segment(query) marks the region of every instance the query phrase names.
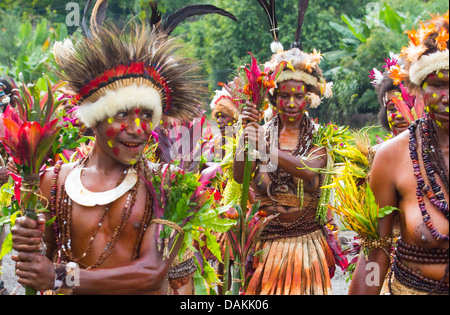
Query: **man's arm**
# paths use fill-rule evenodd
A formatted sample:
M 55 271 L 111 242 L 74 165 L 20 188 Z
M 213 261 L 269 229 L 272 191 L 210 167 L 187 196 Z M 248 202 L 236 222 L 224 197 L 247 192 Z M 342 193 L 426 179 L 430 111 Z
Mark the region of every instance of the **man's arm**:
M 127 295 L 160 293 L 164 287 L 167 274 L 180 248 L 183 238 L 179 237 L 172 253 L 169 258 L 163 259 L 162 252 L 157 250 L 156 235 L 156 224 L 151 224 L 144 237 L 140 253 L 140 258 L 125 265 L 116 267 L 90 270 L 79 270 L 79 286 L 72 286 L 73 294 Z M 19 278 L 18 280 L 22 285 L 29 286 L 39 291 L 51 290 L 54 288 L 55 270 L 54 264 L 46 257 L 33 252 L 20 252 L 13 259 L 17 262 L 16 267 L 16 274 Z M 26 224 L 30 224 L 29 219 L 26 219 Z

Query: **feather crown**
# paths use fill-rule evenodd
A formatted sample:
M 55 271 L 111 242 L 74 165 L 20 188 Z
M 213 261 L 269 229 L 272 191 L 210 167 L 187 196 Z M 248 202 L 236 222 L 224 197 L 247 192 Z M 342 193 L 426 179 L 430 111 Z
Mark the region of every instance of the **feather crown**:
M 441 16 L 440 14 L 432 15 L 432 19 L 426 22 L 421 21 L 418 30 L 414 29 L 406 32 L 410 40 L 409 46 L 402 49 L 401 55 L 405 61 L 405 65 L 404 69 L 398 66 L 391 69 L 391 78 L 398 83 L 404 80 L 410 89 L 418 89 L 428 75 L 434 72 L 445 69 L 449 69 L 449 11 Z
M 307 8 L 309 4 L 309 0 L 299 0 L 298 11 L 298 19 L 295 40 L 291 45 L 290 49 L 285 51 L 278 38 L 279 31 L 276 17 L 275 0 L 258 0 L 258 3 L 261 5 L 268 16 L 271 27 L 271 31 L 274 41 L 271 46 L 273 55 L 270 61 L 266 63 L 266 68 L 274 69 L 282 62 L 286 62 L 287 66 L 278 78 L 277 83 L 292 80 L 301 81 L 310 86 L 311 91 L 307 95 L 311 102 L 311 107 L 314 108 L 319 106 L 321 102 L 321 97 L 332 98 L 332 83 L 327 83 L 323 76 L 322 72 L 319 66 L 323 58 L 321 54 L 315 49 L 309 54 L 303 51 L 303 45 L 300 40 L 303 23 Z
M 82 27 L 84 38 L 77 40 L 73 43 L 69 40 L 55 44 L 53 52 L 60 69 L 60 78 L 68 82 L 80 105 L 76 115 L 89 127 L 95 126 L 96 122 L 115 115 L 119 110 L 136 106 L 143 106 L 153 110 L 153 127 L 157 126 L 163 114 L 180 120 L 189 121 L 202 115 L 200 106 L 202 98 L 206 93 L 206 86 L 197 75 L 198 63 L 182 56 L 177 52 L 181 46 L 169 36 L 179 23 L 192 16 L 216 13 L 237 20 L 231 13 L 210 5 L 193 5 L 184 7 L 163 19 L 154 1 L 150 1 L 151 19 L 146 23 L 139 24 L 132 22 L 125 30 L 119 30 L 113 23 L 103 27 L 108 0 L 97 0 L 93 8 L 89 28 L 86 18 L 94 0 L 88 0 L 84 12 Z
M 216 90 L 215 95 L 210 105 L 212 112 L 211 117 L 215 117 L 216 113 L 221 112 L 227 114 L 227 115 L 236 119 L 239 115 L 238 108 L 229 92 L 224 88 L 221 90 Z
M 154 126 L 158 125 L 162 113 L 184 120 L 190 120 L 200 115 L 199 81 L 196 75 L 196 64 L 190 60 L 175 54 L 179 47 L 174 40 L 143 25 L 139 26 L 135 25 L 129 27 L 129 31 L 119 29 L 112 24 L 105 27 L 97 27 L 95 36 L 82 38 L 72 43 L 66 40 L 63 44 L 56 44 L 53 51 L 60 69 L 59 77 L 69 83 L 69 87 L 75 94 L 80 106 L 77 115 L 87 126 L 92 127 L 99 121 L 115 115 L 116 110 L 139 103 L 150 108 L 154 111 Z M 128 97 L 130 104 L 112 104 L 106 103 L 102 99 L 109 95 L 109 101 L 114 100 L 114 93 L 118 93 L 117 101 L 126 102 Z M 143 99 L 137 99 L 133 89 L 124 89 L 131 86 L 144 89 L 149 93 L 140 93 Z M 120 95 L 128 92 L 134 93 L 131 95 Z M 111 109 L 100 108 L 105 106 Z

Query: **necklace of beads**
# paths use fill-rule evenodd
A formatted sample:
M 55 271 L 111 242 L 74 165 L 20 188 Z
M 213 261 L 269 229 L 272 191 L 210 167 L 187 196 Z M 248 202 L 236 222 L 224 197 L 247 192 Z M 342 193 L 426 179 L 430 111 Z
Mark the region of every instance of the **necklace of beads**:
M 102 264 L 111 254 L 115 246 L 127 224 L 135 203 L 140 181 L 129 191 L 124 207 L 122 209 L 120 221 L 114 230 L 110 240 L 105 247 L 104 250 L 93 265 L 86 266 L 79 262 L 86 257 L 92 246 L 93 242 L 101 227 L 112 204 L 106 205 L 105 209 L 93 234 L 89 240 L 88 244 L 82 255 L 78 258 L 74 257 L 72 250 L 72 240 L 71 235 L 72 213 L 73 202 L 68 196 L 63 185 L 61 185 L 61 194 L 58 205 L 58 228 L 57 243 L 60 247 L 67 261 L 71 261 L 76 262 L 87 269 L 91 269 L 96 268 Z M 151 208 L 151 199 L 146 192 L 146 203 L 144 215 L 132 256 L 133 259 L 137 258 L 139 253 L 141 239 L 147 228 L 151 218 L 152 213 Z M 121 176 L 115 186 L 119 185 L 126 175 L 126 170 Z M 52 189 L 52 197 L 55 190 L 55 202 L 56 198 L 56 179 L 53 184 L 55 185 Z M 140 172 L 142 162 L 137 164 Z M 86 160 L 79 162 L 83 165 Z M 57 178 L 56 174 L 53 178 Z M 56 209 L 52 211 L 56 213 Z
M 304 156 L 310 149 L 312 144 L 314 127 L 311 121 L 306 113 L 305 113 L 302 121 L 297 144 L 296 148 L 292 151 L 291 155 L 295 157 L 300 158 Z M 270 125 L 266 134 L 266 139 L 269 138 L 268 140 L 271 148 L 275 147 L 279 148 L 279 142 L 280 132 L 279 127 L 281 121 L 279 113 L 272 121 L 271 125 Z M 288 173 L 284 170 L 278 167 L 274 172 L 268 172 L 269 176 L 273 182 L 277 185 L 289 185 L 292 179 L 292 175 Z
M 449 236 L 439 233 L 431 221 L 431 217 L 426 209 L 424 198 L 428 198 L 433 205 L 449 219 L 449 212 L 448 205 L 440 186 L 436 181 L 435 172 L 431 158 L 430 143 L 430 124 L 429 117 L 424 118 L 411 124 L 410 128 L 410 141 L 409 145 L 410 149 L 410 156 L 413 164 L 414 174 L 417 179 L 417 185 L 416 194 L 420 210 L 422 214 L 423 220 L 433 237 L 437 240 L 449 241 Z M 431 187 L 425 183 L 425 181 L 421 173 L 420 167 L 419 156 L 417 151 L 418 145 L 416 134 L 416 129 L 420 125 L 419 131 L 422 143 L 422 158 L 427 177 Z M 440 148 L 435 148 L 435 150 L 440 150 Z

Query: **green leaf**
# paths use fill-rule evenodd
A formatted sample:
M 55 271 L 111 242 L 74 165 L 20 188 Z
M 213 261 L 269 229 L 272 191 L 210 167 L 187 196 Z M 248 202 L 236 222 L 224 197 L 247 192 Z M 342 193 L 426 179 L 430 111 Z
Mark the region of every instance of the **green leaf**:
M 194 275 L 194 281 L 195 291 L 196 295 L 208 295 L 208 292 L 205 280 L 201 274 L 200 273 L 199 269 L 197 268 Z
M 384 217 L 391 214 L 391 213 L 395 211 L 399 211 L 401 210 L 395 207 L 389 206 L 388 206 L 381 208 L 379 211 L 379 218 L 383 218 Z
M 12 239 L 12 235 L 10 232 L 5 238 L 5 239 L 2 245 L 0 255 L 0 260 L 7 254 L 12 251 L 13 245 Z

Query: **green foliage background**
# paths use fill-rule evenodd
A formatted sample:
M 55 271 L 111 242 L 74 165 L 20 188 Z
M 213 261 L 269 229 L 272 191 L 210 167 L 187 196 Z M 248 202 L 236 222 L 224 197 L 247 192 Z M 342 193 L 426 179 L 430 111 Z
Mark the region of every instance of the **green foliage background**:
M 429 13 L 445 12 L 450 8 L 447 0 L 380 0 L 376 1 L 362 0 L 311 0 L 305 19 L 302 38 L 305 51 L 309 52 L 316 48 L 324 54 L 323 71 L 327 79 L 334 82 L 334 96 L 311 114 L 323 123 L 330 121 L 339 124 L 348 124 L 355 128 L 375 123 L 378 110 L 377 98 L 368 78 L 369 71 L 375 67 L 381 69 L 390 51 L 397 52 L 409 41 L 403 31 L 416 27 L 419 19 L 425 20 L 429 18 Z M 212 4 L 230 11 L 239 19 L 238 23 L 217 15 L 196 17 L 180 25 L 173 33 L 186 43 L 185 53 L 202 61 L 202 68 L 212 96 L 218 82 L 227 81 L 238 64 L 249 61 L 248 52 L 252 52 L 262 63 L 271 57 L 269 26 L 266 16 L 256 0 L 158 0 L 160 8 L 166 14 L 188 4 Z M 36 80 L 44 72 L 50 75 L 54 66 L 50 52 L 53 42 L 71 34 L 80 32 L 79 27 L 66 25 L 66 17 L 71 12 L 65 9 L 70 0 L 0 0 L 0 70 L 14 77 L 23 72 L 27 80 Z M 296 27 L 298 0 L 277 0 L 277 10 L 281 41 L 286 49 L 293 40 Z M 145 17 L 145 10 L 148 6 L 148 0 L 133 0 L 127 1 L 109 0 L 108 17 L 123 25 L 132 16 Z M 81 17 L 86 0 L 71 2 L 79 5 Z M 204 104 L 207 109 L 210 100 L 206 99 Z

